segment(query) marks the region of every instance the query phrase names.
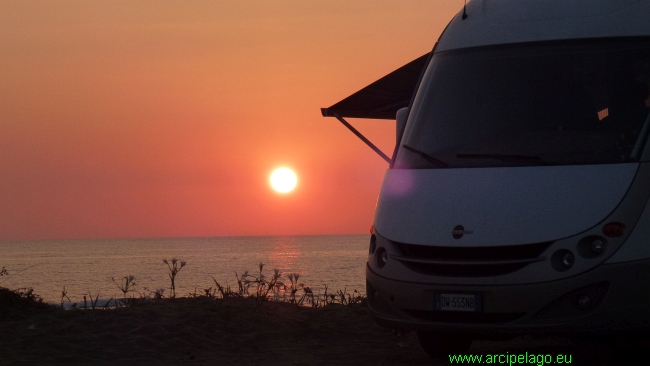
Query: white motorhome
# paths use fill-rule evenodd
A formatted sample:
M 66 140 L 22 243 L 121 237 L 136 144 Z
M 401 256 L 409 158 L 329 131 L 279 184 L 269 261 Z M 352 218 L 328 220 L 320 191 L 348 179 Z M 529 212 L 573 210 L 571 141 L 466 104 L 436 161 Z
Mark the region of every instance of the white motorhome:
M 650 146 L 647 142 L 650 129 L 650 0 L 472 0 L 453 18 L 430 53 L 410 63 L 329 108 L 322 108 L 322 115 L 336 117 L 390 162 L 378 199 L 367 264 L 368 307 L 377 322 L 388 327 L 417 330 L 422 345 L 432 356 L 467 349 L 473 340 L 531 335 L 627 334 L 650 331 Z M 345 121 L 344 117 L 397 119 L 397 144 L 391 158 L 383 154 Z

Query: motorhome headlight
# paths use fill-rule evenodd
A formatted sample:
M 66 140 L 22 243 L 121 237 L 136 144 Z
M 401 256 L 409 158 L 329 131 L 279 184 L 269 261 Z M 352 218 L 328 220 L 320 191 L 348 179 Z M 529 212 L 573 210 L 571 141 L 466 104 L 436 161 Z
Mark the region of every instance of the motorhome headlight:
M 603 237 L 596 235 L 592 235 L 582 238 L 578 244 L 578 252 L 581 257 L 586 258 L 593 258 L 599 256 L 605 252 L 608 241 Z
M 570 251 L 565 249 L 562 249 L 555 252 L 551 257 L 551 263 L 553 268 L 558 271 L 565 271 L 571 268 L 575 262 L 575 258 L 574 254 Z
M 388 259 L 388 254 L 386 250 L 381 247 L 376 250 L 375 254 L 376 264 L 379 268 L 383 268 L 386 264 Z
M 369 251 L 369 255 L 373 255 L 376 249 L 376 236 L 374 235 L 372 235 L 370 240 Z

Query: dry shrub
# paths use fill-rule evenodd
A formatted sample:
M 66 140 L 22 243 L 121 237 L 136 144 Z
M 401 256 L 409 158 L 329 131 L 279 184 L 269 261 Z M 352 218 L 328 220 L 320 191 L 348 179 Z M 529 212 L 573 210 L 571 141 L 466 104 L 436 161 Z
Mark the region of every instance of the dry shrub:
M 13 290 L 7 289 L 9 288 L 0 287 L 0 320 L 25 317 L 39 311 L 50 310 L 54 310 L 55 306 L 43 302 L 43 299 L 39 296 L 33 293 L 33 289 L 29 288 L 21 288 Z

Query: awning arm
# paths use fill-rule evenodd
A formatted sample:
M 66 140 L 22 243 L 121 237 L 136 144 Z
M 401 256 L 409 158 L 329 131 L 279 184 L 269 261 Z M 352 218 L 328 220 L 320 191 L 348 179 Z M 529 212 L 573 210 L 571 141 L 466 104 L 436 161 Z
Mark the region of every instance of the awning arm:
M 391 165 L 391 159 L 363 135 L 337 113 L 334 113 L 334 116 L 353 133 L 369 146 L 373 150 L 383 158 L 387 162 Z

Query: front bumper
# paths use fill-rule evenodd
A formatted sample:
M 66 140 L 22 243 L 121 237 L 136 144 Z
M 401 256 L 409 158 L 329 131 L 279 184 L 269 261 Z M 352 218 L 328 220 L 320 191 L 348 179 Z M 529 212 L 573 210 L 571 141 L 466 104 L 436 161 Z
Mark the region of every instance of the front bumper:
M 463 286 L 426 284 L 392 280 L 381 276 L 366 266 L 368 305 L 374 320 L 382 326 L 409 330 L 427 330 L 449 334 L 456 333 L 471 334 L 476 338 L 489 338 L 510 335 L 575 335 L 579 334 L 602 335 L 650 331 L 650 260 L 601 265 L 592 270 L 573 277 L 555 281 L 518 285 Z M 475 312 L 434 311 L 434 296 L 435 292 L 456 293 L 480 293 L 482 298 L 482 312 Z M 582 296 L 588 296 L 590 300 L 588 308 L 580 307 L 577 300 Z

